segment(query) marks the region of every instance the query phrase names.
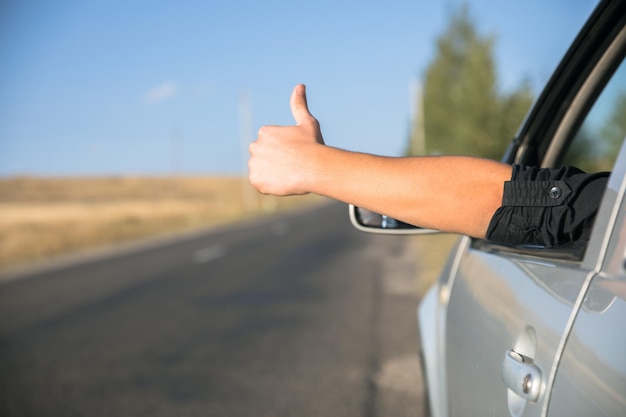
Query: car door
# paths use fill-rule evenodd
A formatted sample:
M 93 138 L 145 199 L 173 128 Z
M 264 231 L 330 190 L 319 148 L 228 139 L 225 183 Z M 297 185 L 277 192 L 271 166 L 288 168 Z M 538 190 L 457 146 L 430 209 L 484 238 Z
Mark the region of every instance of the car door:
M 611 227 L 611 193 L 606 193 L 603 206 L 607 206 L 595 222 L 593 236 L 587 246 L 554 250 L 532 247 L 510 247 L 476 239 L 468 240 L 459 257 L 451 280 L 445 327 L 445 366 L 449 416 L 541 416 L 547 414 L 553 385 L 556 389 L 550 415 L 575 415 L 559 413 L 569 396 L 567 384 L 577 377 L 576 346 L 571 351 L 567 341 L 592 337 L 595 321 L 585 321 L 584 307 L 574 327 L 573 339 L 569 339 L 570 331 L 588 288 L 603 261 L 605 237 Z M 557 70 L 523 126 L 506 159 L 511 162 L 557 167 L 567 161 L 568 150 L 596 134 L 600 142 L 593 143 L 591 150 L 611 149 L 610 145 L 601 141 L 606 135 L 597 119 L 612 113 L 605 103 L 621 99 L 620 90 L 626 83 L 622 64 L 626 42 L 624 1 L 604 1 L 598 7 Z M 611 177 L 610 184 L 622 183 L 623 172 L 618 169 Z M 606 274 L 624 275 L 622 271 L 606 270 Z M 564 351 L 564 369 L 559 372 L 559 364 Z M 615 243 L 617 253 L 623 248 Z M 611 282 L 621 282 L 616 276 Z M 597 127 L 590 132 L 588 126 Z M 595 283 L 605 282 L 598 278 Z
M 573 325 L 564 344 L 564 348 L 556 372 L 548 409 L 548 415 L 569 416 L 620 417 L 626 415 L 626 334 L 625 330 L 626 305 L 626 147 L 623 147 L 610 179 L 590 243 L 590 247 L 597 253 L 589 258 L 598 260 L 597 273 L 590 274 L 577 301 Z

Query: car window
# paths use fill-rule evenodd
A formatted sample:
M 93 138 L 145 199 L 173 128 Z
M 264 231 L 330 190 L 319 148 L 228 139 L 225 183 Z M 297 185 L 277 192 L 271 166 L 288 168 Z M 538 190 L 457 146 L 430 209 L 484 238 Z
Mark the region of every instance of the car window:
M 614 70 L 608 73 L 602 70 L 596 76 L 591 73 L 590 77 L 605 78 L 605 82 L 591 82 L 592 87 L 578 86 L 579 91 L 586 90 L 580 94 L 581 100 L 575 94 L 568 99 L 575 101 L 566 103 L 571 111 L 559 122 L 565 125 L 577 126 L 566 134 L 571 140 L 556 139 L 549 143 L 550 147 L 555 144 L 556 158 L 548 157 L 545 166 L 559 167 L 564 166 L 574 166 L 589 172 L 613 171 L 612 169 L 626 134 L 626 65 L 623 58 L 624 47 L 621 52 L 612 56 L 608 55 L 608 60 L 615 63 Z M 573 261 L 581 261 L 587 248 L 588 241 L 575 241 L 559 247 L 549 249 L 542 247 L 527 245 L 506 245 L 474 239 L 472 247 L 487 250 L 505 251 L 535 257 Z
M 569 165 L 578 167 L 588 172 L 611 171 L 623 140 L 626 136 L 626 65 L 623 61 L 620 66 L 602 92 L 584 119 L 583 123 L 576 133 L 573 141 L 566 154 L 562 165 Z

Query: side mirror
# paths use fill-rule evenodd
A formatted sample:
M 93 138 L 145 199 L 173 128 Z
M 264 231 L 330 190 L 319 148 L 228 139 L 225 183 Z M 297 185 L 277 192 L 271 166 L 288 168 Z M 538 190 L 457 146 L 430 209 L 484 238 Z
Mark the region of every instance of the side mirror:
M 441 233 L 437 230 L 420 228 L 397 220 L 390 217 L 373 212 L 353 205 L 349 205 L 349 215 L 352 225 L 358 230 L 371 233 L 388 234 L 412 235 Z

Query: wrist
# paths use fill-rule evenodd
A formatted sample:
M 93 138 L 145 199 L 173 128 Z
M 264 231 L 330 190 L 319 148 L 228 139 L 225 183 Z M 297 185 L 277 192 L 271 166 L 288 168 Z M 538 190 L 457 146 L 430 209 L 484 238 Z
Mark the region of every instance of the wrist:
M 305 156 L 303 160 L 303 165 L 301 171 L 301 175 L 300 182 L 302 190 L 306 193 L 322 194 L 323 188 L 323 177 L 329 163 L 328 148 L 326 145 L 316 143 L 314 144 L 310 144 L 305 151 Z

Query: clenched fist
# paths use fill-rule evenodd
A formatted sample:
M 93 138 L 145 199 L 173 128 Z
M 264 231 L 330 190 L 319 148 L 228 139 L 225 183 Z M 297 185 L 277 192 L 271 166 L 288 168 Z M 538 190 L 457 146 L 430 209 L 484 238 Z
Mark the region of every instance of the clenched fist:
M 307 103 L 304 85 L 297 85 L 293 90 L 290 101 L 290 106 L 295 122 L 295 126 L 264 126 L 259 130 L 257 140 L 250 145 L 249 175 L 251 184 L 261 193 L 281 196 L 306 194 L 311 191 L 310 184 L 314 181 L 315 167 L 315 151 L 324 143 L 318 121 L 310 114 Z

